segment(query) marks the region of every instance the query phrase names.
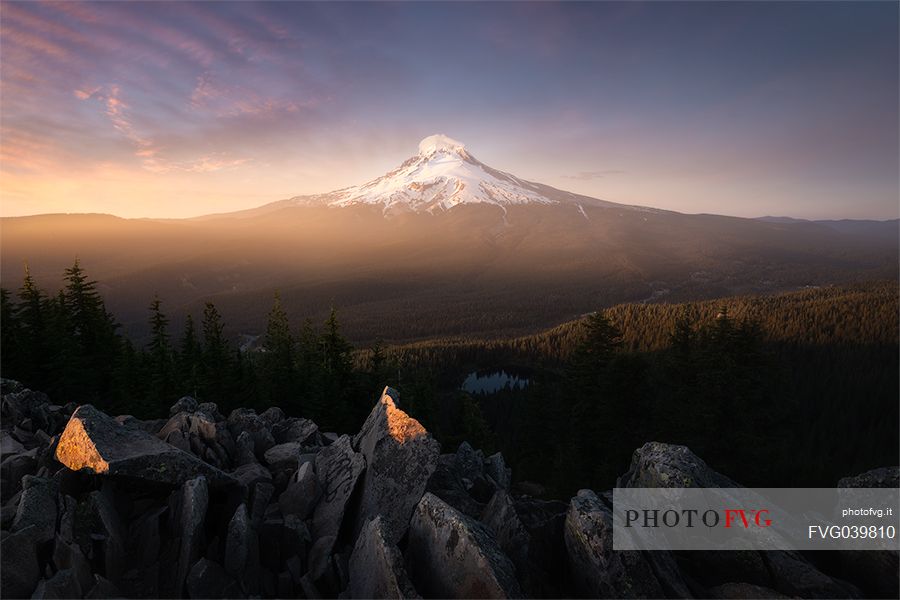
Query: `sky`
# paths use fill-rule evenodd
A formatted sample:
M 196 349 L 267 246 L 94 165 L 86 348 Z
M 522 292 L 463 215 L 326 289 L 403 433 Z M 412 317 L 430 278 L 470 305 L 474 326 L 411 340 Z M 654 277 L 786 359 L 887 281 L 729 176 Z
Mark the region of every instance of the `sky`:
M 676 210 L 745 216 L 784 215 L 802 218 L 898 218 L 898 4 L 894 2 L 417 3 L 207 2 L 4 2 L 0 2 L 0 216 L 63 212 L 102 212 L 127 217 L 186 217 L 248 208 L 298 195 L 325 192 L 374 179 L 416 153 L 419 139 L 438 132 L 462 141 L 477 159 L 523 178 L 611 201 Z

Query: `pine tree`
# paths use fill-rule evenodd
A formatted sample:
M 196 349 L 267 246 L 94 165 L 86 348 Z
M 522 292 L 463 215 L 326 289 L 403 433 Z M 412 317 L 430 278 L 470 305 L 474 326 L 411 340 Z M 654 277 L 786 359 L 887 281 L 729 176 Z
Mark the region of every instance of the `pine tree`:
M 321 373 L 324 408 L 323 420 L 327 427 L 332 427 L 336 429 L 349 429 L 353 420 L 351 413 L 349 398 L 354 394 L 349 382 L 352 371 L 351 355 L 352 347 L 341 335 L 336 310 L 332 308 L 319 341 L 321 349 L 322 369 Z
M 185 326 L 179 346 L 177 366 L 179 385 L 179 393 L 196 397 L 201 383 L 202 356 L 201 347 L 197 337 L 194 322 L 192 315 L 187 315 Z
M 88 279 L 77 258 L 72 267 L 65 270 L 64 277 L 66 284 L 59 309 L 63 312 L 62 317 L 72 342 L 76 355 L 70 359 L 75 370 L 69 387 L 74 396 L 83 402 L 100 402 L 111 386 L 111 374 L 109 369 L 97 369 L 96 364 L 109 365 L 114 364 L 120 345 L 116 330 L 119 326 L 106 310 L 102 299 L 96 289 L 96 282 Z
M 4 378 L 12 378 L 21 377 L 19 373 L 22 348 L 19 344 L 19 324 L 16 315 L 16 306 L 12 303 L 10 291 L 0 287 L 0 372 Z
M 267 389 L 266 399 L 269 404 L 283 406 L 289 409 L 292 413 L 300 414 L 301 409 L 299 405 L 300 395 L 297 388 L 296 343 L 291 333 L 288 316 L 281 303 L 280 295 L 276 292 L 273 306 L 268 316 L 267 327 L 264 342 L 265 351 L 261 360 L 264 379 Z
M 169 321 L 161 309 L 161 300 L 156 296 L 149 306 L 150 314 L 151 339 L 148 345 L 147 357 L 150 389 L 148 395 L 152 404 L 156 405 L 160 408 L 164 408 L 167 402 L 174 400 L 174 372 L 173 353 L 167 329 Z
M 51 349 L 49 348 L 47 302 L 45 295 L 37 286 L 26 263 L 23 283 L 18 293 L 20 302 L 15 308 L 14 316 L 17 324 L 20 343 L 18 350 L 22 353 L 18 359 L 19 368 L 17 374 L 25 384 L 43 390 L 49 382 L 44 368 L 50 360 Z
M 224 335 L 224 327 L 220 314 L 212 302 L 206 302 L 204 312 L 202 325 L 203 339 L 202 364 L 203 368 L 201 397 L 205 401 L 210 401 L 232 408 L 231 403 L 233 387 L 229 387 L 233 377 L 231 356 Z

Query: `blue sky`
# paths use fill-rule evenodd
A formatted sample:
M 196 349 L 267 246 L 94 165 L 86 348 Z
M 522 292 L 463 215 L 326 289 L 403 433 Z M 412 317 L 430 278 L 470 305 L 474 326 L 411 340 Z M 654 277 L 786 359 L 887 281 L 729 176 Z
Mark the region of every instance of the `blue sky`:
M 1 2 L 0 7 L 0 209 L 4 215 L 56 212 L 107 212 L 124 216 L 186 216 L 245 208 L 299 194 L 323 192 L 375 178 L 414 153 L 421 137 L 442 132 L 462 141 L 482 161 L 525 178 L 604 199 L 684 211 L 756 216 L 771 214 L 813 218 L 894 218 L 898 217 L 898 4 L 890 2 L 594 3 L 145 3 Z

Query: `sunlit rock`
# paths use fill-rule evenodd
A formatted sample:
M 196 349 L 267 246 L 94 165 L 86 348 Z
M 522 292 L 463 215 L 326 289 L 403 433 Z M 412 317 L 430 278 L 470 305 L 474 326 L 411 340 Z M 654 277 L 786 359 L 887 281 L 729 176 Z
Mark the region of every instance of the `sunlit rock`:
M 379 515 L 383 517 L 385 535 L 389 543 L 397 543 L 405 534 L 411 514 L 425 490 L 428 481 L 436 467 L 441 447 L 419 422 L 397 407 L 398 392 L 386 387 L 380 399 L 369 415 L 356 438 L 354 445 L 365 458 L 367 467 L 363 477 L 361 497 L 356 521 L 355 532 L 361 531 L 367 521 Z
M 188 453 L 180 450 L 144 432 L 124 427 L 91 405 L 83 405 L 74 412 L 60 438 L 56 451 L 57 460 L 72 470 L 87 470 L 97 474 L 114 475 L 174 485 L 179 485 L 199 475 L 205 476 L 211 485 L 234 483 L 232 478 Z

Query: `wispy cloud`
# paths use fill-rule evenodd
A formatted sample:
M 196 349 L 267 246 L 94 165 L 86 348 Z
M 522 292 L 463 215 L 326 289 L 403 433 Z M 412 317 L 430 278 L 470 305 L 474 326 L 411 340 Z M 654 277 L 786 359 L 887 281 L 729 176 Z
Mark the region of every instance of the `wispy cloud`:
M 609 170 L 583 171 L 569 175 L 562 175 L 561 177 L 569 179 L 580 180 L 584 181 L 603 178 L 612 175 L 625 174 L 624 170 L 611 169 Z

